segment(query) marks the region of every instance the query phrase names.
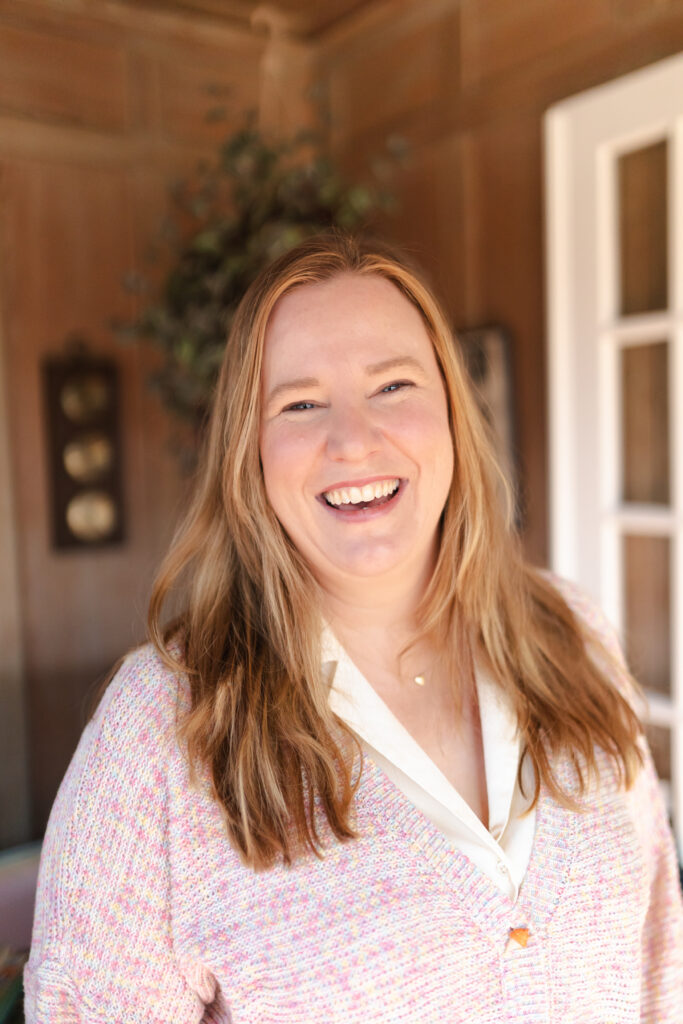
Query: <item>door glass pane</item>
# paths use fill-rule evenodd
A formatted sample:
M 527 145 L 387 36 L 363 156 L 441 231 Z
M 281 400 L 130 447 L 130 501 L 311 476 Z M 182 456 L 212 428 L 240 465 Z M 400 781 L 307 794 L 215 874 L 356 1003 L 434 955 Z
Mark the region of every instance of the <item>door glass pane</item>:
M 621 351 L 622 427 L 622 497 L 624 501 L 668 504 L 670 499 L 669 463 L 668 382 L 668 346 L 665 341 L 625 348 Z
M 667 781 L 671 781 L 671 731 L 667 727 L 648 724 L 645 729 L 647 739 L 659 778 Z
M 667 142 L 666 140 L 622 155 L 618 161 L 618 182 L 620 269 L 620 308 L 622 315 L 666 309 L 668 304 L 667 274 Z
M 670 540 L 666 537 L 652 537 L 633 535 L 623 537 L 624 579 L 625 643 L 628 662 L 633 673 L 643 686 L 664 694 L 670 694 L 671 656 Z

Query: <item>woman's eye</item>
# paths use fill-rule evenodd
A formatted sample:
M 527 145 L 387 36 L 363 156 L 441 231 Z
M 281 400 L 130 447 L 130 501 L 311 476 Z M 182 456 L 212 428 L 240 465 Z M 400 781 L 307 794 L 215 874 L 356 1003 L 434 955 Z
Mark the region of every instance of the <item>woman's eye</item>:
M 393 393 L 408 388 L 412 386 L 412 382 L 408 381 L 397 381 L 391 383 L 387 385 L 381 389 L 381 393 Z
M 282 410 L 283 412 L 300 411 L 306 411 L 315 408 L 315 404 L 313 402 L 305 401 L 298 402 L 292 403 L 287 406 Z

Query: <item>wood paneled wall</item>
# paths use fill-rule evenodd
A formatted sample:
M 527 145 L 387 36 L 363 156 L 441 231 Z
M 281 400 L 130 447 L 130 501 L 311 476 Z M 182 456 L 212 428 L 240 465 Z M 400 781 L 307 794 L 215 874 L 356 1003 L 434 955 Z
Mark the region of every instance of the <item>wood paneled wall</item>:
M 118 342 L 109 327 L 111 317 L 131 316 L 132 304 L 122 285 L 123 274 L 135 268 L 154 275 L 144 256 L 160 230 L 170 184 L 208 152 L 227 127 L 205 121 L 205 111 L 217 102 L 210 89 L 221 91 L 234 124 L 246 107 L 259 107 L 264 37 L 215 25 L 101 5 L 106 17 L 59 13 L 60 3 L 4 4 L 0 13 L 0 284 L 6 428 L 12 459 L 5 476 L 12 484 L 13 524 L 3 503 L 5 552 L 14 530 L 17 586 L 12 589 L 13 605 L 18 607 L 25 694 L 2 676 L 3 725 L 17 738 L 27 711 L 33 833 L 41 832 L 59 781 L 78 738 L 94 682 L 143 635 L 146 597 L 152 573 L 173 527 L 184 486 L 167 446 L 169 424 L 145 385 L 150 356 Z M 61 351 L 65 336 L 75 330 L 90 337 L 94 353 L 111 355 L 120 367 L 127 539 L 123 545 L 92 551 L 54 551 L 49 542 L 45 421 L 42 403 L 40 368 L 43 356 Z M 3 755 L 15 765 L 22 755 L 19 738 L 11 751 L 2 750 L 1 845 L 26 837 L 26 802 L 16 775 L 6 776 Z M 9 608 L 3 601 L 2 623 L 9 629 Z
M 132 312 L 119 281 L 131 267 L 149 271 L 144 255 L 162 220 L 170 181 L 193 166 L 225 132 L 227 125 L 205 122 L 211 87 L 226 94 L 230 125 L 246 107 L 259 107 L 264 122 L 287 129 L 311 116 L 309 88 L 314 79 L 325 88 L 331 117 L 331 146 L 350 170 L 362 170 L 392 132 L 410 140 L 412 161 L 398 182 L 401 211 L 384 227 L 429 265 L 457 326 L 501 323 L 511 331 L 527 550 L 543 562 L 547 547 L 545 367 L 543 288 L 541 122 L 543 110 L 554 101 L 678 50 L 683 46 L 683 0 L 377 0 L 370 0 L 317 38 L 298 38 L 286 20 L 266 11 L 255 28 L 161 10 L 164 5 L 15 0 L 0 6 L 0 388 L 0 491 L 0 547 L 0 568 L 11 566 L 0 622 L 9 653 L 0 664 L 0 697 L 14 743 L 4 759 L 21 760 L 23 706 L 27 710 L 33 834 L 39 834 L 80 729 L 92 682 L 140 636 L 150 577 L 172 529 L 184 488 L 165 446 L 168 424 L 143 382 L 150 357 L 119 345 L 107 325 L 110 317 Z M 57 553 L 49 548 L 45 430 L 40 391 L 40 361 L 76 329 L 91 336 L 95 351 L 112 355 L 120 366 L 123 383 L 123 450 L 128 538 L 123 546 L 97 552 Z M 21 778 L 12 780 L 0 753 L 0 845 L 27 837 Z

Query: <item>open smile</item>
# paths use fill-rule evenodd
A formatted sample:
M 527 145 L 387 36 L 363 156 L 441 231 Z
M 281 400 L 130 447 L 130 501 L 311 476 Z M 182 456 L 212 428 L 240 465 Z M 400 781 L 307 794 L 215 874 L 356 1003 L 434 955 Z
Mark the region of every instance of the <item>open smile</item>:
M 386 506 L 395 500 L 401 491 L 405 482 L 399 478 L 386 478 L 359 485 L 342 485 L 323 492 L 319 495 L 319 499 L 329 508 L 347 515 L 354 516 L 361 512 L 366 512 Z

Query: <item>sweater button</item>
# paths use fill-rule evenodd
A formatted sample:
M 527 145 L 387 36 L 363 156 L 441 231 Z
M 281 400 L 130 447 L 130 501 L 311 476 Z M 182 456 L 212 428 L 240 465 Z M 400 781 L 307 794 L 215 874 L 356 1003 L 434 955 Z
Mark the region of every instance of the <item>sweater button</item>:
M 526 948 L 529 938 L 530 932 L 528 927 L 515 927 L 509 929 L 508 938 L 506 949 L 508 951 L 515 946 Z

